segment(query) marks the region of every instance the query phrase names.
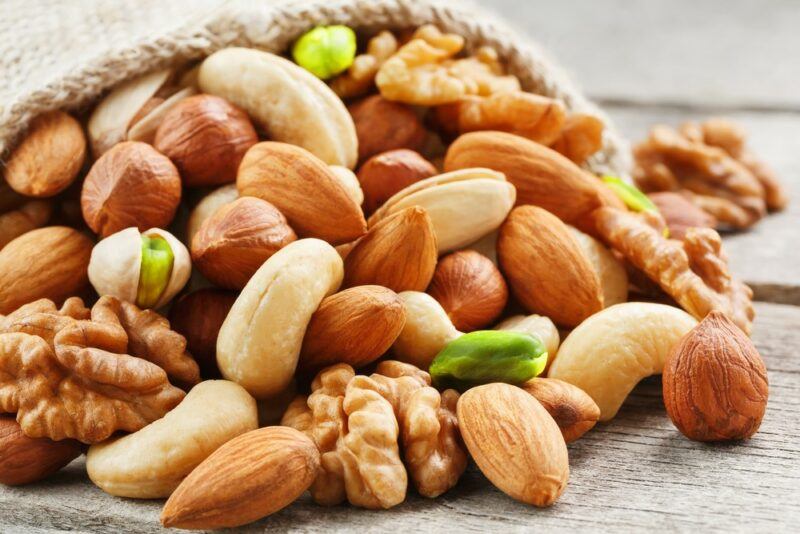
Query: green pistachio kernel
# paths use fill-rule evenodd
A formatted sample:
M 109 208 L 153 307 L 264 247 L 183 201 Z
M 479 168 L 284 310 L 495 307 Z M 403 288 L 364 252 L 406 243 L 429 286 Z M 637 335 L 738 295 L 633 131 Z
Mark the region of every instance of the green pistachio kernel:
M 643 193 L 639 189 L 615 176 L 605 175 L 602 179 L 623 201 L 629 209 L 639 212 L 646 211 L 659 212 L 654 203 Z
M 301 36 L 295 43 L 292 49 L 292 54 L 296 63 L 321 79 L 328 79 L 346 70 L 352 65 L 356 52 L 356 35 L 348 26 L 335 25 L 317 27 Z
M 448 344 L 432 361 L 429 371 L 435 385 L 440 388 L 452 388 L 462 391 L 481 384 L 496 382 L 520 384 L 540 374 L 546 366 L 548 355 L 545 345 L 539 338 L 528 334 L 510 331 L 494 330 L 486 330 L 464 334 Z
M 136 303 L 140 308 L 150 308 L 156 305 L 167 286 L 173 269 L 174 255 L 168 242 L 160 237 L 149 237 L 142 234 L 142 257 Z

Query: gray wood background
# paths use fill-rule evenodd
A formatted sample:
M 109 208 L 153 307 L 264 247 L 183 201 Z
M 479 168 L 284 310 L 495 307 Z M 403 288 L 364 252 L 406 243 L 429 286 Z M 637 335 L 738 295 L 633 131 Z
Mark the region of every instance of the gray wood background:
M 800 521 L 800 292 L 800 50 L 800 2 L 792 0 L 674 0 L 670 1 L 594 0 L 492 0 L 485 3 L 546 46 L 592 96 L 603 105 L 629 140 L 640 139 L 654 122 L 677 124 L 683 120 L 724 114 L 741 121 L 751 131 L 753 146 L 778 169 L 794 200 L 786 212 L 768 218 L 748 233 L 724 237 L 733 271 L 753 286 L 758 300 L 754 339 L 769 369 L 770 401 L 760 432 L 748 442 L 726 445 L 704 445 L 685 440 L 670 423 L 663 408 L 659 379 L 648 379 L 637 387 L 617 417 L 570 446 L 571 479 L 559 503 L 544 511 L 518 504 L 497 491 L 472 467 L 457 488 L 435 501 L 410 496 L 405 504 L 389 511 L 372 512 L 345 507 L 319 508 L 306 499 L 241 531 L 245 532 L 282 531 L 384 531 L 469 532 L 546 530 L 639 531 L 797 532 Z M 80 459 L 49 481 L 22 488 L 0 488 L 0 532 L 159 532 L 160 503 L 111 498 L 88 482 Z

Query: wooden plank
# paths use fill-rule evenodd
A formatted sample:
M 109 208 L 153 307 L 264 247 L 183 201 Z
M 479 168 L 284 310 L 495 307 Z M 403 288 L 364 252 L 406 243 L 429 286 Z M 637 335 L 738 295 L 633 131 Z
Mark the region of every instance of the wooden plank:
M 664 411 L 658 377 L 640 383 L 614 421 L 600 426 L 570 446 L 571 477 L 567 490 L 555 506 L 542 510 L 519 504 L 493 488 L 473 466 L 455 489 L 434 501 L 412 496 L 402 505 L 387 511 L 374 512 L 345 507 L 319 508 L 306 497 L 294 505 L 241 531 L 263 532 L 269 529 L 323 532 L 361 530 L 369 532 L 412 530 L 426 532 L 442 531 L 483 532 L 491 530 L 518 531 L 536 528 L 560 531 L 584 528 L 634 532 L 649 529 L 687 531 L 701 529 L 735 532 L 790 529 L 800 521 L 800 444 L 795 437 L 800 433 L 800 360 L 795 356 L 800 343 L 800 308 L 773 304 L 758 304 L 754 339 L 769 368 L 770 401 L 760 432 L 749 442 L 725 445 L 707 445 L 688 441 L 674 429 Z M 86 479 L 82 460 L 77 461 L 48 481 L 22 488 L 0 488 L 0 532 L 34 528 L 39 532 L 63 530 L 109 533 L 125 532 L 140 533 L 166 532 L 157 524 L 162 502 L 111 498 Z
M 732 272 L 752 286 L 757 300 L 795 304 L 800 304 L 800 185 L 800 138 L 797 134 L 800 129 L 800 115 L 791 113 L 765 113 L 738 112 L 725 114 L 745 125 L 750 134 L 750 140 L 755 152 L 772 165 L 787 188 L 791 198 L 788 208 L 783 212 L 770 215 L 748 231 L 724 235 L 724 247 L 729 257 Z M 685 120 L 701 120 L 712 115 L 706 112 L 664 108 L 646 109 L 615 106 L 608 106 L 607 110 L 624 136 L 634 143 L 646 137 L 651 126 L 660 123 L 676 126 Z

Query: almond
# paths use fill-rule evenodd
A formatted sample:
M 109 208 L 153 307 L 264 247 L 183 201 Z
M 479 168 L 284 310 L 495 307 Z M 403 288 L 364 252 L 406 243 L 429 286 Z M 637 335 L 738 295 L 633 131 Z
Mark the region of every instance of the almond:
M 414 206 L 398 212 L 374 225 L 365 236 L 361 238 L 347 254 L 345 258 L 345 270 L 344 287 L 372 284 L 383 286 L 397 292 L 409 290 L 424 291 L 433 276 L 437 259 L 437 250 L 433 227 L 429 216 L 423 208 Z
M 237 185 L 240 196 L 254 196 L 270 202 L 284 214 L 290 225 L 300 237 L 317 237 L 335 245 L 354 240 L 366 232 L 367 228 L 363 213 L 341 182 L 324 162 L 303 148 L 285 143 L 271 142 L 261 142 L 250 148 L 245 155 L 238 170 Z
M 286 427 L 273 426 L 251 431 L 235 438 L 219 448 L 188 475 L 166 502 L 161 515 L 161 523 L 166 527 L 190 529 L 211 529 L 240 526 L 270 515 L 295 501 L 313 483 L 319 468 L 319 453 L 313 441 L 298 430 Z
M 685 196 L 676 192 L 665 191 L 647 194 L 651 201 L 655 204 L 668 227 L 671 239 L 682 239 L 687 229 L 695 227 L 700 228 L 714 228 L 718 225 L 716 219 L 698 206 Z
M 84 162 L 86 151 L 86 141 L 82 128 L 76 119 L 61 111 L 53 111 L 37 117 L 32 123 L 31 127 L 24 139 L 11 154 L 6 163 L 5 176 L 7 182 L 16 192 L 33 197 L 50 197 L 66 189 L 76 178 Z
M 521 387 L 538 400 L 553 418 L 560 428 L 566 443 L 574 442 L 589 430 L 594 427 L 600 416 L 600 410 L 598 406 L 590 396 L 578 387 L 567 382 L 552 378 L 534 378 L 525 383 Z
M 81 293 L 88 285 L 88 276 L 87 271 L 93 245 L 91 240 L 76 230 L 62 226 L 51 226 L 30 231 L 8 243 L 0 252 L 0 314 L 7 314 L 22 305 L 41 298 L 48 298 L 59 303 L 67 298 Z
M 0 421 L 0 483 L 8 485 L 22 485 L 43 479 L 65 466 L 81 454 L 82 446 L 78 441 L 72 440 L 53 441 L 45 438 L 30 438 L 25 435 L 13 416 L 1 416 Z
M 307 328 L 300 355 L 299 369 L 314 373 L 323 367 L 337 363 L 346 363 L 355 368 L 362 367 L 374 361 L 386 352 L 399 335 L 405 323 L 405 314 L 403 304 L 399 296 L 393 291 L 384 287 L 371 285 L 354 287 L 325 298 L 312 316 Z
M 543 507 L 553 504 L 565 489 L 569 476 L 568 452 L 559 427 L 545 409 L 535 398 L 516 386 L 500 383 L 493 383 L 470 389 L 460 397 L 457 407 L 458 422 L 464 442 L 480 470 L 499 489 L 513 498 L 525 503 Z
M 537 206 L 520 206 L 513 210 L 500 230 L 497 248 L 500 266 L 514 294 L 528 311 L 548 316 L 556 323 L 566 327 L 573 327 L 603 308 L 603 291 L 596 271 L 567 226 L 552 214 Z
M 600 181 L 554 150 L 519 136 L 499 131 L 479 131 L 465 134 L 457 138 L 449 147 L 445 159 L 444 168 L 446 172 L 473 167 L 487 167 L 505 174 L 507 180 L 515 186 L 517 191 L 516 205 L 533 204 L 546 209 L 567 223 L 576 223 L 596 208 L 610 201 L 602 192 Z

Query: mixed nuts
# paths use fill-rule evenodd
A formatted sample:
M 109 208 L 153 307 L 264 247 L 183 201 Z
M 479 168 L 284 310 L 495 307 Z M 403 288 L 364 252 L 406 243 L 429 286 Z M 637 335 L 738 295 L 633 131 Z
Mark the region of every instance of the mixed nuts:
M 753 320 L 751 289 L 731 277 L 715 226 L 745 228 L 787 201 L 773 173 L 745 145 L 741 129 L 720 119 L 675 130 L 660 126 L 636 150 L 636 187 L 617 177 L 597 177 L 581 166 L 603 146 L 604 122 L 572 111 L 560 100 L 527 92 L 490 47 L 466 53 L 464 38 L 427 25 L 406 33 L 380 31 L 359 48 L 359 35 L 345 26 L 317 27 L 299 38 L 285 56 L 249 48 L 223 48 L 195 65 L 151 72 L 117 86 L 95 108 L 84 124 L 61 110 L 40 116 L 7 160 L 0 201 L 0 413 L 0 483 L 23 484 L 46 478 L 86 450 L 88 478 L 112 496 L 167 499 L 160 520 L 168 528 L 209 529 L 244 525 L 288 506 L 307 490 L 318 504 L 384 509 L 404 502 L 409 486 L 431 499 L 456 486 L 471 457 L 489 481 L 514 499 L 536 506 L 551 506 L 566 489 L 570 470 L 567 444 L 614 416 L 639 380 L 663 373 L 663 403 L 676 428 L 692 440 L 711 441 L 749 438 L 758 430 L 769 397 L 765 366 L 748 336 Z M 69 188 L 79 197 L 82 225 L 48 225 L 54 208 L 66 202 Z M 258 427 L 278 416 L 281 425 Z

